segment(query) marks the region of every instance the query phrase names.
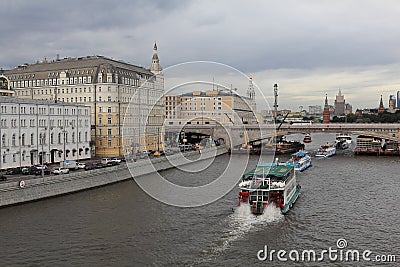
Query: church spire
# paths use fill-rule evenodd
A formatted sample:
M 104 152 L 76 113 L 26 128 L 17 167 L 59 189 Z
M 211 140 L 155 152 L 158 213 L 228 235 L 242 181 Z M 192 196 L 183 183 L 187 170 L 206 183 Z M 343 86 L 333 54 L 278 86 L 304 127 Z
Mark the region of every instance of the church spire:
M 384 112 L 384 108 L 382 96 L 381 94 L 380 102 L 378 110 L 378 113 L 380 113 Z
M 159 60 L 157 52 L 157 45 L 155 41 L 154 45 L 153 50 L 152 62 L 150 70 L 154 73 L 157 73 L 162 71 L 161 65 L 159 64 Z
M 329 103 L 328 105 L 328 100 L 327 95 L 326 93 L 325 103 L 324 107 L 328 107 Z

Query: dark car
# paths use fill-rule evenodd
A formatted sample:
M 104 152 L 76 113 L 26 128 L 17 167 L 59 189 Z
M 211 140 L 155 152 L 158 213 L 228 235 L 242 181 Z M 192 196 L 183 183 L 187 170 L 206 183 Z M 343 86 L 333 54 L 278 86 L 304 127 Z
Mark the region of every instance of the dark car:
M 46 175 L 50 175 L 51 173 L 49 169 L 45 168 L 43 171 L 43 174 Z M 42 175 L 42 170 L 40 169 L 36 169 L 34 173 L 36 175 Z
M 94 168 L 96 169 L 103 168 L 107 167 L 107 165 L 103 163 L 99 162 L 97 162 L 93 164 Z
M 21 174 L 22 172 L 22 168 L 18 167 L 16 168 L 10 168 L 6 170 L 6 174 L 9 175 Z
M 95 169 L 95 166 L 92 164 L 86 164 L 84 169 L 86 170 L 90 170 Z
M 26 167 L 22 168 L 22 174 L 26 175 L 35 174 L 37 170 L 38 169 L 34 166 L 29 166 L 31 167 Z
M 6 181 L 7 179 L 7 177 L 5 175 L 1 174 L 0 177 L 0 181 Z

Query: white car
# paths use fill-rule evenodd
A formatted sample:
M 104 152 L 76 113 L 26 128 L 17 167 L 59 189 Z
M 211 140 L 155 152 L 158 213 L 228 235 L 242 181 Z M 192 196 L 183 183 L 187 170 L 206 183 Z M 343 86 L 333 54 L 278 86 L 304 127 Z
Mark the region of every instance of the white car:
M 77 166 L 78 169 L 85 169 L 86 165 L 87 164 L 82 163 L 78 163 Z
M 67 174 L 69 173 L 69 169 L 68 168 L 64 168 L 58 167 L 60 168 L 57 168 L 53 170 L 53 174 L 59 174 L 57 175 L 62 174 Z
M 121 163 L 121 159 L 115 158 L 111 158 L 110 162 L 111 161 L 112 162 Z

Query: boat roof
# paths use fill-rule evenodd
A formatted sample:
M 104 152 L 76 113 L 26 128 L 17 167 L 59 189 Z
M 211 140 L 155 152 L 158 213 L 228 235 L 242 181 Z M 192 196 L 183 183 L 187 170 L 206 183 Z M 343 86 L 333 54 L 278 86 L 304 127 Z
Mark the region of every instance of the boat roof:
M 295 153 L 294 153 L 291 155 L 292 157 L 297 156 L 301 157 L 306 155 L 308 153 L 305 151 L 299 151 Z
M 274 163 L 262 163 L 264 164 L 260 164 L 253 170 L 244 174 L 243 176 L 246 177 L 257 175 L 261 175 L 270 176 L 285 178 L 290 171 L 294 168 L 294 164 L 281 165 L 277 165 Z

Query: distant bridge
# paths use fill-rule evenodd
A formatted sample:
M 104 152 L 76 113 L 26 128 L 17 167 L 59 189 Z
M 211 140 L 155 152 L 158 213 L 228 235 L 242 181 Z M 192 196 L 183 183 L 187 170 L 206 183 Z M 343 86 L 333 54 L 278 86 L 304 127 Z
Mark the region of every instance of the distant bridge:
M 232 125 L 207 125 L 188 124 L 184 125 L 165 125 L 165 132 L 185 132 L 200 133 L 211 136 L 215 140 L 220 139 L 224 141 L 227 145 L 233 147 L 241 144 L 245 142 L 253 142 L 268 139 L 277 134 L 276 129 L 277 125 L 272 124 L 254 125 L 245 124 L 240 126 Z M 330 124 L 293 125 L 283 123 L 278 133 L 283 135 L 301 133 L 325 132 L 326 133 L 343 133 L 364 135 L 368 135 L 389 140 L 400 142 L 400 124 L 376 124 L 370 123 L 366 124 L 356 123 L 334 123 Z

